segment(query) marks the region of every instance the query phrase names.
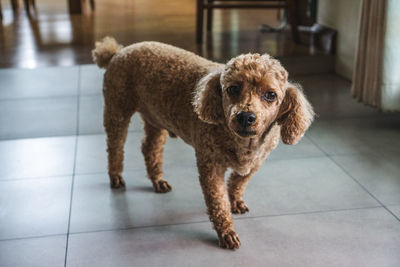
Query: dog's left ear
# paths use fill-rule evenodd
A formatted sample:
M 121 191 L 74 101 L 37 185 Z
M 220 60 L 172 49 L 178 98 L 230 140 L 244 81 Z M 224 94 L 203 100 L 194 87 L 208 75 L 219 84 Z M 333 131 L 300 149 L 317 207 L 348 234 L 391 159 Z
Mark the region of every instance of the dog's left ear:
M 278 122 L 281 126 L 281 135 L 282 141 L 286 144 L 296 144 L 303 136 L 305 132 L 308 128 L 312 122 L 315 114 L 311 105 L 306 98 L 300 86 L 288 83 L 285 96 L 283 101 L 280 107 L 278 118 Z
M 193 101 L 194 110 L 202 121 L 206 122 L 210 124 L 216 124 L 223 123 L 224 119 L 224 115 L 222 105 L 222 90 L 220 82 L 221 70 L 217 70 L 208 74 L 201 79 L 197 84 L 195 90 Z

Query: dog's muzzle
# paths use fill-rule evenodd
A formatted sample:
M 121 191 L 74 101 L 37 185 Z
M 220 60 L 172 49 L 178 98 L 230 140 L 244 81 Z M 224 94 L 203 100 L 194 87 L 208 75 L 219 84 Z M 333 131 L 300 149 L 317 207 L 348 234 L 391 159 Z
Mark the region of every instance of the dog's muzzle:
M 236 131 L 237 133 L 238 134 L 243 137 L 248 137 L 256 134 L 256 132 L 248 129 L 249 127 L 255 123 L 256 119 L 256 115 L 252 112 L 245 112 L 241 111 L 236 114 L 236 119 L 238 123 L 241 127 L 242 128 Z

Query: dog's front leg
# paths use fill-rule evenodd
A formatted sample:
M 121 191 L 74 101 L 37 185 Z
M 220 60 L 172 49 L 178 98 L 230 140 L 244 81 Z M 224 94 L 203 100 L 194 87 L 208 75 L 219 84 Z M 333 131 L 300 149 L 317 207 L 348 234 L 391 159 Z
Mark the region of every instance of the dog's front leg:
M 200 182 L 207 207 L 210 220 L 211 220 L 218 235 L 220 246 L 225 248 L 236 249 L 240 247 L 240 241 L 233 228 L 233 220 L 231 215 L 229 198 L 228 197 L 224 179 L 224 175 L 226 168 L 215 164 L 215 160 L 207 159 L 201 159 L 197 158 L 198 167 L 200 175 Z
M 233 213 L 241 214 L 245 213 L 249 211 L 249 209 L 245 203 L 242 199 L 243 196 L 247 185 L 251 177 L 252 177 L 253 171 L 248 174 L 243 176 L 235 172 L 232 172 L 229 179 L 228 184 L 228 192 L 231 205 L 231 209 Z

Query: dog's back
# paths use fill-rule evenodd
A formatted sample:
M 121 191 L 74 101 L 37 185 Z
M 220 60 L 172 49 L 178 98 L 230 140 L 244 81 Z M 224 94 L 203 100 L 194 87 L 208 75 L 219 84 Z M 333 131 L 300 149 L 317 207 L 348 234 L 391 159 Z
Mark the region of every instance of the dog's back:
M 125 111 L 120 113 L 128 114 L 132 112 L 140 112 L 142 116 L 146 120 L 159 128 L 166 129 L 179 136 L 187 142 L 191 144 L 191 133 L 187 132 L 187 124 L 199 122 L 197 115 L 193 112 L 193 93 L 196 83 L 211 69 L 220 68 L 221 65 L 208 60 L 188 51 L 169 45 L 157 42 L 139 42 L 123 48 L 112 38 L 106 38 L 101 42 L 96 43 L 96 49 L 92 52 L 94 60 L 100 67 L 107 69 L 104 78 L 104 85 L 103 89 L 105 100 L 106 108 L 113 109 L 117 106 L 124 107 Z

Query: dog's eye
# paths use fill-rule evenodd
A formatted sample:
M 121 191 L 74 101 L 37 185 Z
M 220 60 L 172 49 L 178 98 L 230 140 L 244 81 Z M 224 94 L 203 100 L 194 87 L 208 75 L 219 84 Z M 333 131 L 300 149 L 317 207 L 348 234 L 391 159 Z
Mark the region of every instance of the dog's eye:
M 271 102 L 275 101 L 277 96 L 275 95 L 277 94 L 271 91 L 269 92 L 268 92 L 263 95 L 263 99 L 269 102 Z
M 240 86 L 235 85 L 233 86 L 229 86 L 227 89 L 228 94 L 234 96 L 236 96 L 240 94 L 241 88 Z

